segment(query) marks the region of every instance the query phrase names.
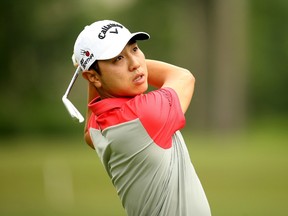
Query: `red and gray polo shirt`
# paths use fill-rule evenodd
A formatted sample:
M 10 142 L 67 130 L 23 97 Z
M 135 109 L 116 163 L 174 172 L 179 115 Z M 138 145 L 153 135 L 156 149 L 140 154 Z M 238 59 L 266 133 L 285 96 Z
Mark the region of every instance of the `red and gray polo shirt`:
M 203 189 L 191 162 L 184 140 L 179 130 L 185 126 L 185 119 L 181 109 L 178 97 L 174 90 L 170 88 L 162 88 L 157 90 L 131 98 L 112 98 L 101 100 L 96 99 L 89 104 L 92 114 L 89 120 L 88 126 L 91 137 L 96 150 L 103 164 L 115 187 L 128 216 L 210 216 L 210 208 Z

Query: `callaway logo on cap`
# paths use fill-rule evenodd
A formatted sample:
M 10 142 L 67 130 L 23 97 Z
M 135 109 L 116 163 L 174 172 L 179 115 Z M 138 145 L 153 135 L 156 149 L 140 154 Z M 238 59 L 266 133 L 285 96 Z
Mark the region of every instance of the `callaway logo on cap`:
M 98 34 L 99 39 L 104 39 L 106 37 L 106 33 L 118 34 L 118 30 L 117 27 L 122 28 L 124 27 L 122 25 L 113 23 L 114 24 L 109 24 L 105 26 L 102 27 L 102 31 Z M 111 30 L 111 28 L 114 28 L 114 30 Z
M 129 30 L 119 23 L 109 20 L 103 20 L 95 22 L 90 25 L 85 27 L 76 40 L 74 47 L 74 54 L 77 64 L 79 64 L 82 70 L 88 70 L 93 63 L 97 60 L 105 60 L 113 58 L 119 54 L 123 50 L 126 45 L 132 38 L 136 40 L 145 40 L 150 38 L 149 34 L 142 32 L 131 33 Z

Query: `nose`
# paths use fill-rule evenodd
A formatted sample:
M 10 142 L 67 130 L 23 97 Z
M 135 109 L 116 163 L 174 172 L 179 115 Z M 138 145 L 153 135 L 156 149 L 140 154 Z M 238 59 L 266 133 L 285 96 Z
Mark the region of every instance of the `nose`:
M 136 70 L 140 67 L 140 63 L 137 57 L 133 56 L 131 56 L 129 62 L 129 71 L 132 72 Z

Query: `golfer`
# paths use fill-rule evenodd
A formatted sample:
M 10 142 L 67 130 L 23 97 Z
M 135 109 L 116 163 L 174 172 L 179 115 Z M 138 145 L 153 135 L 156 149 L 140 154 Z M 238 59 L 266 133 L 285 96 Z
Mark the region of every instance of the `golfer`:
M 210 209 L 203 189 L 191 162 L 184 140 L 179 130 L 185 126 L 185 119 L 184 115 L 190 103 L 193 94 L 195 80 L 193 76 L 188 70 L 163 62 L 145 59 L 145 56 L 138 46 L 136 41 L 149 39 L 149 35 L 144 32 L 132 33 L 121 24 L 110 20 L 102 20 L 85 27 L 76 40 L 74 47 L 75 62 L 81 67 L 83 77 L 88 81 L 88 108 L 85 129 L 85 140 L 91 147 L 95 148 L 121 200 L 123 206 L 128 216 L 211 216 Z M 149 84 L 157 89 L 146 93 Z

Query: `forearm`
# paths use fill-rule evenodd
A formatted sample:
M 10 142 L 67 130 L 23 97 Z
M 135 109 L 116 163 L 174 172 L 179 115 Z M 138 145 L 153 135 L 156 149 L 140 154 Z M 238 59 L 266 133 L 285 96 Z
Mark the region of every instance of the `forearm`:
M 186 69 L 167 63 L 159 61 L 146 59 L 146 61 L 148 72 L 148 83 L 153 86 L 157 88 L 160 88 L 168 82 L 173 81 L 174 83 L 179 82 L 184 82 L 183 84 L 185 84 L 185 79 L 183 81 L 183 77 L 187 77 L 189 78 L 194 76 Z
M 183 68 L 179 67 L 166 63 L 158 61 L 152 60 L 146 60 L 148 72 L 148 83 L 153 86 L 157 88 L 165 87 L 169 87 L 175 90 L 179 98 L 182 110 L 185 113 L 191 101 L 194 90 L 195 79 L 191 72 Z

